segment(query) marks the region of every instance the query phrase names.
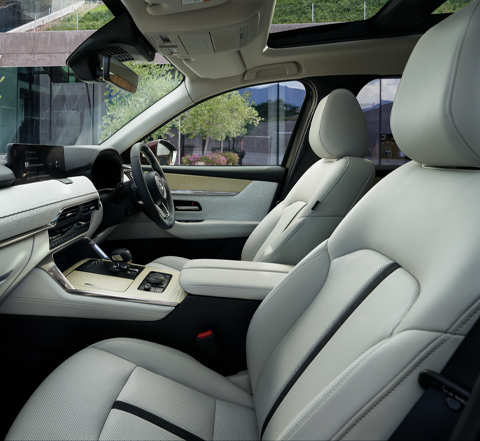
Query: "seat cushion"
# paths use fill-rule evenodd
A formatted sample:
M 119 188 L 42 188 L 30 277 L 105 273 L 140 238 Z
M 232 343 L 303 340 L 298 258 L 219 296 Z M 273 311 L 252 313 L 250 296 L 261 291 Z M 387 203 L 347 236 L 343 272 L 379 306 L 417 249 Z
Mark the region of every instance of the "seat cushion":
M 165 256 L 152 261 L 147 266 L 161 269 L 165 269 L 181 271 L 183 267 L 189 260 L 185 258 L 173 256 Z
M 208 369 L 186 354 L 167 347 L 139 340 L 121 338 L 101 342 L 87 348 L 73 356 L 56 369 L 42 384 L 25 405 L 8 434 L 7 439 L 83 440 L 142 439 L 258 439 L 258 431 L 252 396 L 222 376 Z

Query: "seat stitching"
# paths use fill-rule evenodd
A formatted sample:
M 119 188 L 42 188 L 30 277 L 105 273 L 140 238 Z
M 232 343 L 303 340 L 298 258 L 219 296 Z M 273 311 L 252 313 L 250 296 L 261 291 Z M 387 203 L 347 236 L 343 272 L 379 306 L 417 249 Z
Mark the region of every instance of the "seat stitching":
M 298 264 L 278 285 L 274 288 L 264 300 L 262 303 L 265 303 L 273 294 L 275 290 L 275 292 L 278 290 L 298 271 L 313 260 L 319 256 L 326 253 L 328 254 L 328 249 L 326 245 L 325 247 L 311 255 L 309 258 L 302 263 Z
M 8 214 L 4 216 L 0 217 L 0 220 L 3 219 L 10 217 L 15 216 L 33 211 L 54 205 L 58 205 L 71 200 L 90 197 L 90 196 L 97 195 L 98 197 L 98 192 L 94 191 L 96 192 L 92 192 L 85 194 L 64 199 L 43 205 L 9 214 Z
M 328 154 L 332 157 L 334 157 L 334 156 L 327 148 L 325 143 L 323 142 L 322 137 L 322 130 L 323 120 L 325 115 L 328 102 L 333 92 L 328 95 L 327 95 L 320 121 L 319 128 L 319 139 L 322 146 Z
M 213 423 L 213 427 L 212 434 L 213 434 L 212 438 L 215 439 L 215 425 L 216 421 L 217 407 L 218 400 L 215 398 L 214 397 L 215 401 L 215 407 Z
M 100 347 L 113 341 L 140 345 L 155 349 L 159 349 L 155 346 L 161 346 L 155 343 L 151 343 L 147 342 L 139 341 L 133 339 L 119 338 L 114 339 L 110 339 L 90 346 L 99 349 L 112 354 L 120 358 L 124 358 L 120 356 L 109 351 L 104 349 L 100 349 Z M 163 346 L 162 345 L 162 349 L 166 348 L 167 352 L 174 353 L 177 355 L 184 357 L 182 358 L 187 358 L 200 364 L 199 362 L 192 357 L 180 351 L 174 349 L 167 346 Z M 129 362 L 130 360 L 125 359 Z
M 284 247 L 286 244 L 297 231 L 302 227 L 305 222 L 305 220 L 304 220 L 298 224 L 284 239 L 278 248 L 277 248 L 268 261 L 269 262 L 271 262 Z M 288 227 L 287 226 L 280 234 L 264 251 L 260 257 L 261 257 L 265 254 L 267 250 L 271 248 L 276 241 L 281 238 L 283 232 L 285 232 Z M 304 218 L 300 218 L 297 220 L 306 219 Z M 294 219 L 292 219 L 292 223 L 293 222 Z
M 331 186 L 327 192 L 326 192 L 321 200 L 318 200 L 320 206 L 323 202 L 324 202 L 337 185 L 341 179 L 342 179 L 350 165 L 350 157 L 348 156 L 341 159 L 346 159 L 346 163 L 343 170 L 342 171 L 335 181 Z M 307 215 L 313 217 L 315 216 L 313 216 L 316 211 L 317 210 L 313 211 L 313 210 Z
M 375 171 L 375 167 L 373 165 L 371 171 L 366 180 L 362 188 L 358 194 L 356 198 L 348 210 L 349 211 L 354 207 L 359 200 L 365 188 L 370 180 L 371 176 L 374 175 Z
M 466 37 L 468 31 L 475 12 L 473 11 L 464 30 L 463 35 L 456 48 L 455 53 L 455 59 L 450 74 L 448 90 L 448 95 L 445 104 L 445 116 L 452 135 L 457 139 L 458 143 L 467 154 L 473 159 L 478 160 L 480 156 L 476 154 L 463 138 L 455 124 L 451 115 L 452 91 L 456 75 L 458 72 L 458 67 L 460 55 L 461 54 Z M 475 8 L 478 8 L 478 4 Z
M 112 407 L 113 405 L 117 400 L 119 396 L 123 390 L 130 379 L 133 373 L 138 367 L 139 366 L 135 364 L 135 366 L 132 370 L 125 382 L 123 386 L 117 395 L 113 403 L 110 407 L 110 410 L 107 415 L 103 423 L 100 431 L 99 432 L 97 440 L 98 439 L 99 440 L 102 433 L 107 420 L 112 410 Z M 97 350 L 101 350 L 99 349 L 97 348 Z
M 443 334 L 436 340 L 444 339 L 439 344 L 430 351 L 421 359 L 408 371 L 404 377 L 400 379 L 394 387 L 367 411 L 364 415 L 355 422 L 346 433 L 344 433 L 341 439 L 345 439 L 352 430 L 362 421 L 376 408 L 386 399 L 408 378 L 414 373 L 417 368 L 431 356 L 435 352 L 452 339 L 453 335 L 447 334 Z M 350 422 L 346 424 L 343 427 L 347 426 Z M 342 428 L 340 431 L 344 429 Z M 444 337 L 447 336 L 447 338 Z
M 367 359 L 388 341 L 388 338 L 382 341 L 375 347 L 369 348 L 368 353 L 364 353 L 358 360 L 357 358 L 355 365 L 351 367 L 349 371 L 342 377 L 322 399 L 318 401 L 312 409 L 297 423 L 287 433 L 285 436 L 286 440 L 293 435 L 300 427 L 317 409 L 319 407 L 332 396 L 337 389 L 364 363 Z

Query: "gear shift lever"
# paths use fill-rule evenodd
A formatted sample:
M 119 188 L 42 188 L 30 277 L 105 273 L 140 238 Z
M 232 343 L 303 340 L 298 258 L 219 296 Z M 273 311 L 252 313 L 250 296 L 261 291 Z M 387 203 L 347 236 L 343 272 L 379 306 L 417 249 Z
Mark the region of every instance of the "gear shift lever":
M 128 249 L 124 248 L 118 248 L 120 249 L 115 249 L 112 253 L 110 259 L 117 264 L 119 269 L 126 272 L 129 268 L 132 261 L 132 255 Z

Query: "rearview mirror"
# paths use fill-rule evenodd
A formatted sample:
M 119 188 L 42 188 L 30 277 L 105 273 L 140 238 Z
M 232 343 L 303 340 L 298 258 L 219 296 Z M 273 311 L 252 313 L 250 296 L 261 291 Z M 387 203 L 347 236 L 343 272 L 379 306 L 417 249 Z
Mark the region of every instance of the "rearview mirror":
M 139 77 L 135 72 L 116 59 L 109 57 L 103 57 L 103 81 L 104 81 L 130 93 L 135 93 L 137 89 Z

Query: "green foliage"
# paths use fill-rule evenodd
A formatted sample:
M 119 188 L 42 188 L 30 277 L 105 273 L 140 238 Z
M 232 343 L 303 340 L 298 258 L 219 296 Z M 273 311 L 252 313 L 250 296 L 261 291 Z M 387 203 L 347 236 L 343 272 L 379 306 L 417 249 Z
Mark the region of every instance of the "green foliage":
M 277 0 L 274 14 L 272 24 L 312 23 L 312 3 L 314 3 L 314 23 L 320 23 L 345 22 L 364 20 L 364 0 L 318 0 L 314 1 L 308 0 Z M 437 9 L 434 13 L 451 13 L 460 9 L 471 2 L 473 0 L 447 0 L 444 4 Z M 386 4 L 387 0 L 367 0 L 367 8 L 366 19 L 371 18 Z
M 261 119 L 251 100 L 251 93 L 246 91 L 242 95 L 237 91 L 233 91 L 213 98 L 198 105 L 189 110 L 182 115 L 181 128 L 182 133 L 186 134 L 191 139 L 198 135 L 206 140 L 205 149 L 205 154 L 208 148 L 208 141 L 211 137 L 217 141 L 224 141 L 227 137 L 233 138 L 247 134 L 247 125 L 252 125 L 257 126 Z
M 103 3 L 97 7 L 88 11 L 78 11 L 78 30 L 96 30 L 103 26 L 114 18 L 113 14 L 110 11 Z M 64 17 L 62 21 L 46 29 L 48 31 L 77 30 L 77 14 L 76 11 Z
M 462 8 L 468 4 L 472 2 L 472 0 L 447 0 L 446 2 L 439 7 L 434 11 L 434 14 L 441 13 L 452 13 Z
M 360 0 L 317 0 L 313 2 L 310 0 L 277 0 L 274 14 L 272 24 L 308 23 L 312 23 L 312 3 L 314 3 L 314 23 L 324 23 L 354 21 L 359 21 L 364 19 L 364 2 Z M 367 0 L 367 19 L 376 14 L 388 0 Z
M 182 80 L 181 74 L 174 68 L 168 65 L 159 65 L 155 63 L 148 63 L 142 64 L 133 62 L 125 63 L 127 65 L 139 75 L 139 85 L 135 94 L 131 94 L 108 84 L 106 95 L 106 114 L 103 118 L 102 122 L 101 143 L 141 113 L 177 87 Z M 152 135 L 152 139 L 164 138 L 166 136 L 171 136 L 170 130 L 174 125 L 173 121 L 163 126 Z
M 232 151 L 226 151 L 222 152 L 219 152 L 219 154 L 226 158 L 226 165 L 237 165 L 239 161 L 239 156 L 235 153 Z

